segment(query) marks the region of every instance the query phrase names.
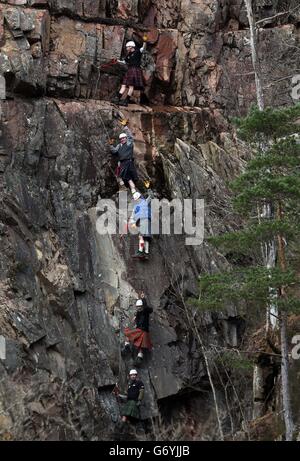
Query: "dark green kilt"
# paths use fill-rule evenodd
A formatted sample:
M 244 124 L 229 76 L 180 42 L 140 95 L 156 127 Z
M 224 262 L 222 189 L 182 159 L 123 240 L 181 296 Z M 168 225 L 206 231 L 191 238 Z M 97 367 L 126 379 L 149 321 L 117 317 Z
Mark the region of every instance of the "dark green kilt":
M 124 406 L 123 408 L 122 415 L 122 416 L 126 416 L 131 417 L 136 419 L 140 419 L 140 414 L 139 409 L 136 404 L 137 402 L 133 400 L 128 400 Z

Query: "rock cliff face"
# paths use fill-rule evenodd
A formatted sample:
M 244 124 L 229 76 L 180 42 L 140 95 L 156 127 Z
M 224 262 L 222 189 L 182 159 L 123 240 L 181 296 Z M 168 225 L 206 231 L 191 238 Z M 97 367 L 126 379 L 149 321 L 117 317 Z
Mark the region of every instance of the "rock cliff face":
M 125 40 L 133 37 L 138 43 L 146 30 L 149 38 L 148 51 L 143 64 L 150 106 L 131 105 L 122 112 L 134 133 L 136 157 L 140 178 L 150 178 L 158 198 L 200 198 L 205 200 L 205 235 L 235 228 L 240 224 L 230 209 L 227 182 L 240 171 L 249 152 L 236 139 L 227 117 L 244 113 L 255 100 L 255 89 L 245 10 L 242 1 L 186 0 L 81 1 L 77 0 L 0 0 L 0 72 L 5 76 L 6 90 L 1 106 L 0 182 L 1 205 L 0 335 L 5 338 L 6 356 L 0 360 L 0 438 L 35 440 L 101 440 L 137 437 L 135 433 L 121 434 L 117 423 L 120 410 L 112 391 L 116 382 L 125 388 L 127 372 L 133 363 L 120 357 L 121 330 L 130 320 L 138 293 L 143 288 L 154 310 L 151 325 L 154 348 L 139 371 L 146 388 L 146 397 L 142 412 L 147 431 L 143 438 L 160 438 L 164 433 L 182 439 L 215 439 L 219 438 L 212 395 L 196 327 L 207 345 L 239 346 L 245 331 L 245 323 L 229 305 L 219 314 L 203 315 L 186 307 L 184 298 L 197 294 L 197 281 L 201 273 L 229 264 L 205 242 L 199 246 L 185 246 L 185 236 L 159 236 L 153 238 L 151 260 L 145 264 L 133 262 L 131 255 L 136 247 L 136 236 L 101 236 L 97 231 L 99 199 L 117 199 L 117 185 L 107 144 L 108 136 L 116 137 L 121 129 L 117 119 L 120 110 L 108 101 L 120 85 L 123 69 L 109 64 L 110 60 L 121 56 Z M 267 103 L 291 104 L 290 78 L 299 68 L 299 19 L 295 13 L 280 15 L 281 10 L 270 2 L 257 1 L 256 7 L 257 20 L 273 17 L 262 22 L 259 45 Z M 224 431 L 230 432 L 227 402 L 217 385 Z M 251 408 L 251 386 L 249 382 L 244 384 L 243 393 Z M 233 429 L 240 429 L 242 417 L 236 416 Z

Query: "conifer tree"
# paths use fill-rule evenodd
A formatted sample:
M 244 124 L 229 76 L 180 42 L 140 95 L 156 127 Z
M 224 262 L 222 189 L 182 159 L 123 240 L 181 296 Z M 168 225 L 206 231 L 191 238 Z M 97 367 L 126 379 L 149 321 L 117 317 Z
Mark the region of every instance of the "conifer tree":
M 236 256 L 236 261 L 251 261 L 244 265 L 234 264 L 229 271 L 202 276 L 200 282 L 200 296 L 196 303 L 201 309 L 210 310 L 224 309 L 227 305 L 235 305 L 238 309 L 246 305 L 247 315 L 251 317 L 251 308 L 264 308 L 275 302 L 280 328 L 281 360 L 281 382 L 283 410 L 286 433 L 285 440 L 292 440 L 294 428 L 290 402 L 288 349 L 286 329 L 289 312 L 300 312 L 300 300 L 296 289 L 300 287 L 299 276 L 296 269 L 300 231 L 299 213 L 300 209 L 300 104 L 289 108 L 275 109 L 268 108 L 262 111 L 254 107 L 247 117 L 237 121 L 239 136 L 253 147 L 255 153 L 242 174 L 231 183 L 233 194 L 233 207 L 244 219 L 245 225 L 241 230 L 210 238 L 211 243 L 218 247 L 225 255 L 230 253 Z M 275 242 L 276 258 L 275 267 L 267 267 L 260 249 L 271 240 Z M 262 210 L 267 202 L 271 206 L 272 214 L 258 214 L 256 210 Z

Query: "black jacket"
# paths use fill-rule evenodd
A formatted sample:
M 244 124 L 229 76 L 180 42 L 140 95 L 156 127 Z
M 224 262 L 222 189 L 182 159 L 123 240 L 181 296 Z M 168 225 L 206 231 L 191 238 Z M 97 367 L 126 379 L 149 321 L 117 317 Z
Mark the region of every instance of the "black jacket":
M 143 300 L 143 304 L 142 308 L 138 310 L 135 319 L 137 329 L 138 328 L 146 332 L 149 332 L 149 317 L 150 315 L 153 311 L 153 309 L 147 305 L 147 303 L 144 298 Z
M 133 152 L 133 144 L 129 144 L 127 141 L 127 143 L 122 145 L 120 143 L 117 154 L 118 156 L 118 160 L 122 162 L 123 161 L 128 160 L 132 160 L 134 155 Z
M 138 49 L 136 49 L 133 53 L 130 53 L 125 57 L 125 61 L 129 68 L 130 67 L 140 67 L 141 65 L 142 52 Z
M 124 144 L 119 143 L 116 147 L 112 146 L 110 147 L 111 153 L 117 155 L 119 161 L 121 161 L 133 159 L 133 157 L 134 151 L 133 153 L 134 146 L 133 141 L 133 136 L 129 128 L 125 126 L 124 131 L 127 135 L 127 142 Z
M 144 385 L 142 381 L 138 380 L 134 380 L 136 381 L 130 381 L 128 385 L 127 398 L 129 400 L 131 400 L 138 401 L 141 389 L 144 389 Z

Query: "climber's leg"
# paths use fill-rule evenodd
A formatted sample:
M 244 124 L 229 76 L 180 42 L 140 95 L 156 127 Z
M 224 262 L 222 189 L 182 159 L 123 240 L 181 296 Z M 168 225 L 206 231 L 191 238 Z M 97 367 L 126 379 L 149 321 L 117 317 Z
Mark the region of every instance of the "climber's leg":
M 132 95 L 134 90 L 134 86 L 129 86 L 128 93 L 127 91 L 127 96 L 122 100 L 120 101 L 120 105 L 122 105 L 126 106 L 130 103 L 134 103 L 133 102 L 131 98 Z
M 125 93 L 126 89 L 126 85 L 122 85 L 120 90 L 120 94 L 123 95 Z
M 126 86 L 124 85 L 122 85 L 120 89 L 112 99 L 111 102 L 112 102 L 116 104 L 120 104 L 121 100 L 122 97 L 126 89 Z
M 128 165 L 127 173 L 128 183 L 129 186 L 132 194 L 134 194 L 136 191 L 136 185 L 138 181 L 138 176 L 135 165 L 134 160 L 131 160 Z
M 127 95 L 127 100 L 128 104 L 133 104 L 135 103 L 133 99 L 132 101 L 132 97 L 134 90 L 134 86 L 129 86 L 129 89 Z
M 125 357 L 131 350 L 130 342 L 127 339 L 124 344 L 124 346 L 122 350 L 121 349 L 121 353 L 122 357 Z
M 135 362 L 135 365 L 138 366 L 142 363 L 144 355 L 143 357 L 143 354 L 142 349 L 139 349 Z
M 139 351 L 137 357 L 141 359 L 143 359 L 143 354 L 142 349 L 139 349 Z
M 145 259 L 148 259 L 149 258 L 150 242 L 148 239 L 146 240 L 145 241 L 145 245 L 144 249 L 145 255 Z
M 144 253 L 145 259 L 149 259 L 150 246 L 151 234 L 151 220 L 148 218 L 142 218 L 144 219 L 140 219 L 140 224 L 139 231 L 142 236 L 143 236 L 144 242 Z
M 121 161 L 121 166 L 119 178 L 122 179 L 126 187 L 130 189 L 130 190 L 133 195 L 136 191 L 136 189 L 135 184 L 138 179 L 137 173 L 134 164 L 133 160 L 126 160 L 122 162 Z
M 120 99 L 119 105 L 122 106 L 128 106 L 129 100 L 128 91 L 127 94 L 125 98 Z M 127 89 L 127 86 L 123 85 L 122 85 L 121 89 L 125 88 L 124 89 L 122 93 L 122 95 L 124 94 L 126 89 Z
M 134 102 L 131 97 L 132 97 L 133 91 L 134 91 L 134 87 L 133 86 L 129 86 L 127 94 L 125 98 L 123 99 L 122 100 L 120 105 L 128 106 L 126 105 L 130 104 L 133 104 Z
M 132 257 L 137 258 L 144 259 L 145 255 L 144 254 L 144 243 L 145 245 L 144 239 L 142 235 L 139 235 L 139 248 L 135 255 Z
M 139 235 L 139 251 L 144 252 L 144 249 L 145 243 L 144 239 L 142 235 Z
M 136 192 L 136 188 L 134 182 L 131 180 L 129 180 L 128 183 L 132 194 L 134 194 Z

